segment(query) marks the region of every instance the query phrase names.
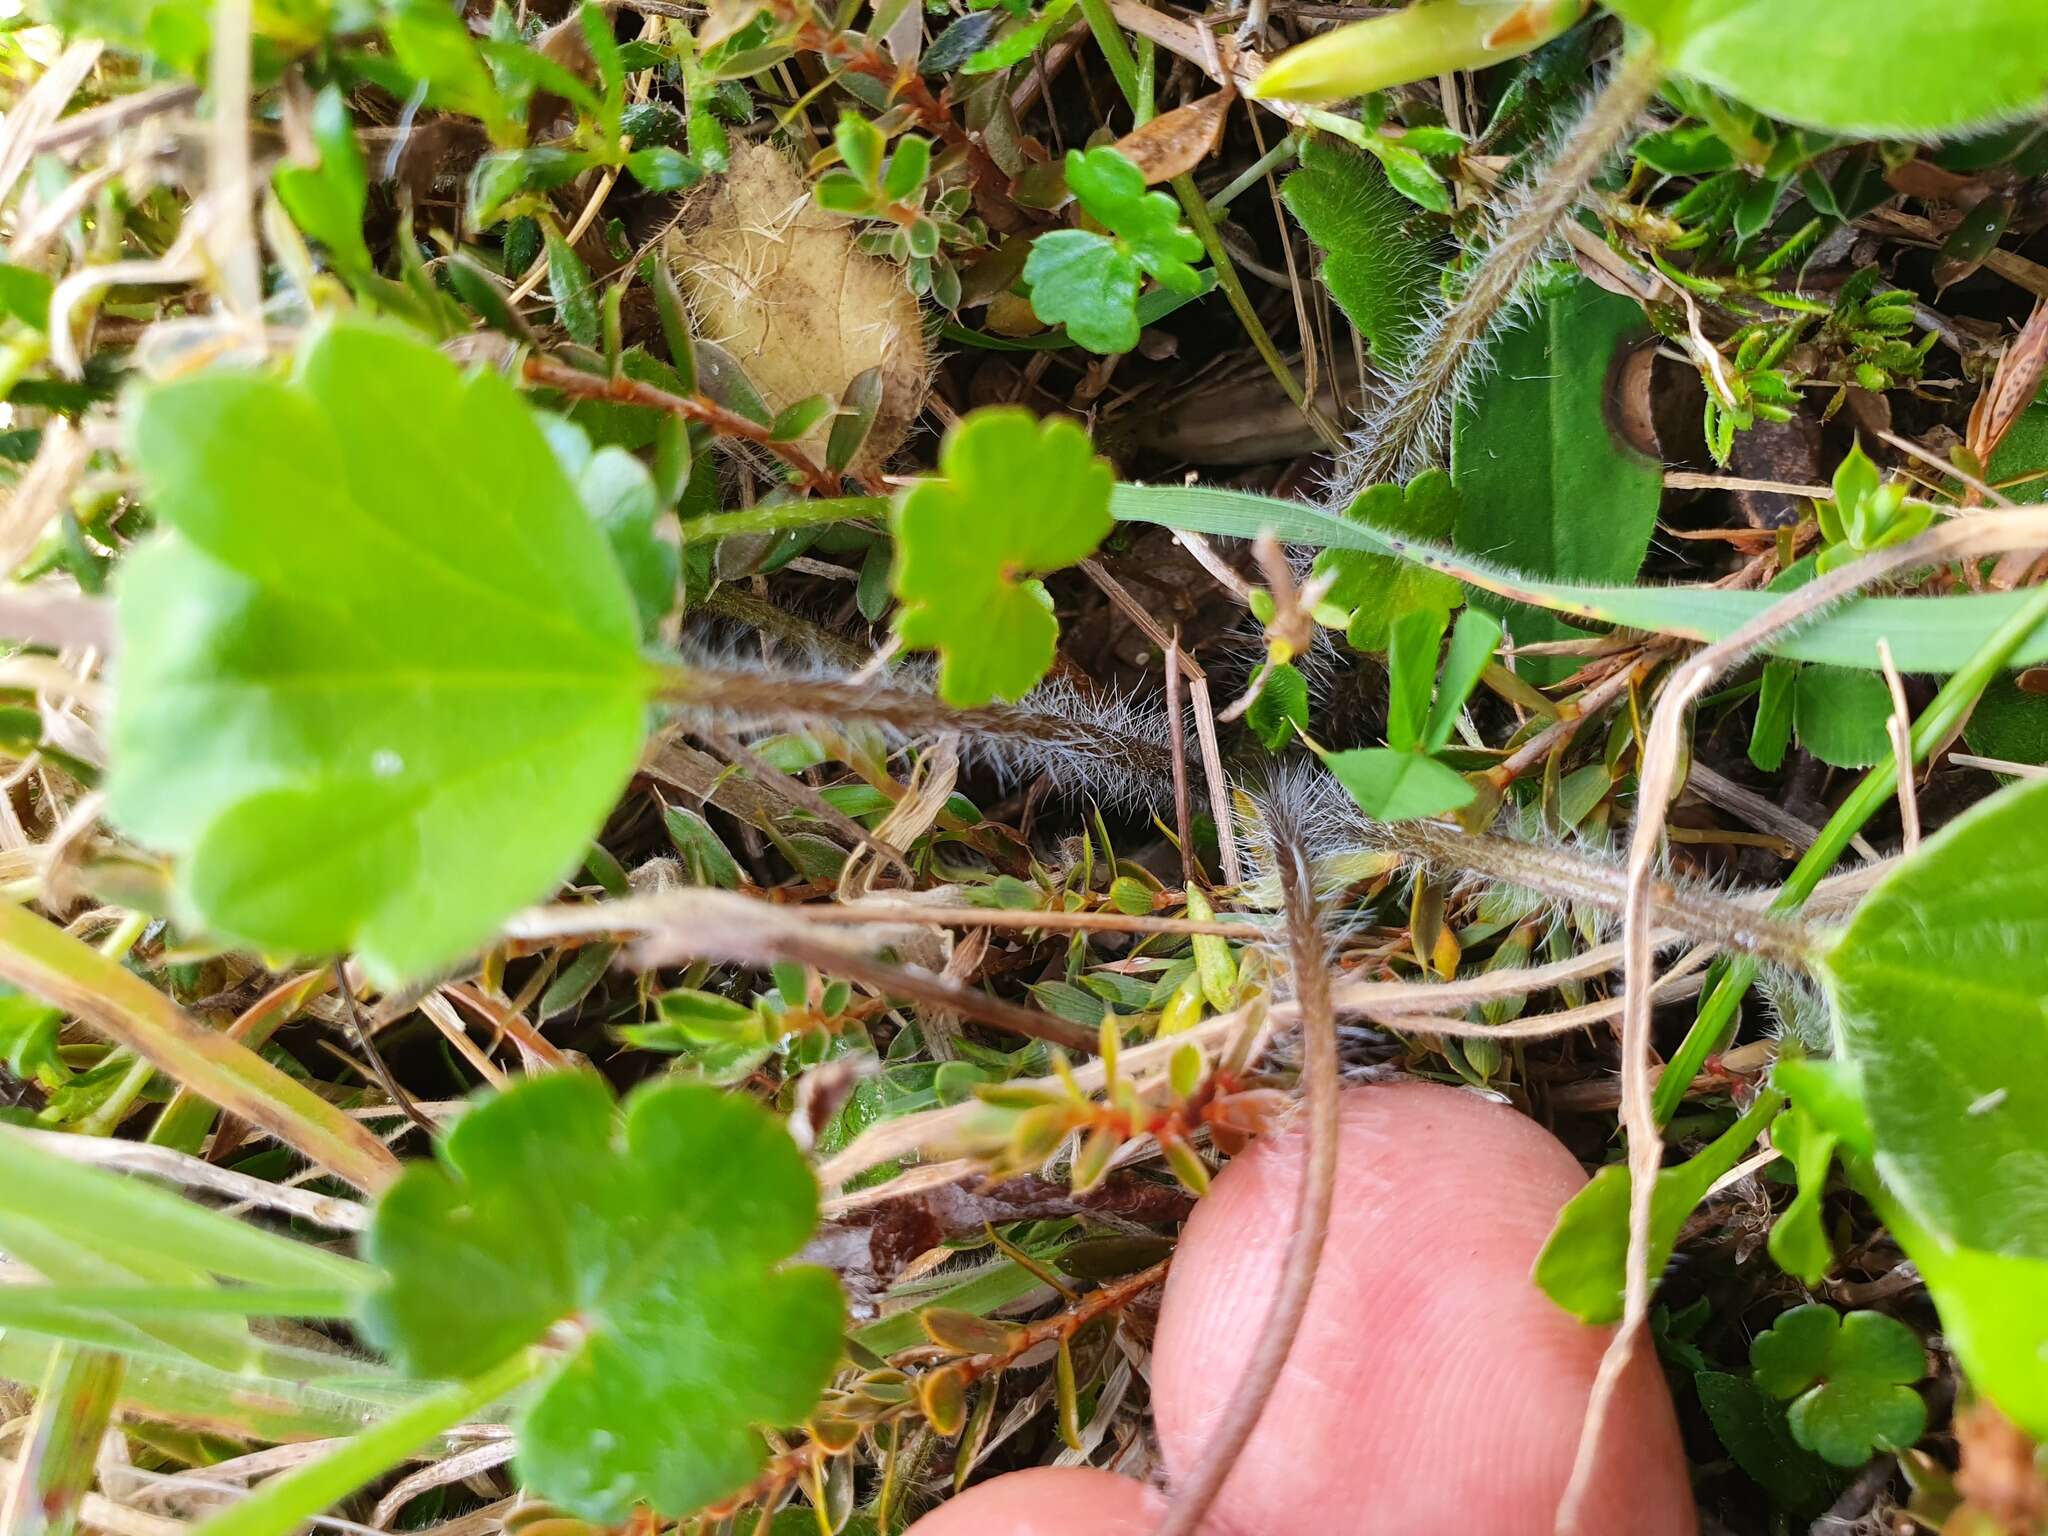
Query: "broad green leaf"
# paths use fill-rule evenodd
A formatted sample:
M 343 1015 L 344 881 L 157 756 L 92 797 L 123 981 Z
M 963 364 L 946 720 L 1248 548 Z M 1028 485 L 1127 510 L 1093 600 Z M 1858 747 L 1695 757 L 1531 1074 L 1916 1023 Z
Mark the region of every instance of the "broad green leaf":
M 394 58 L 406 74 L 427 88 L 427 104 L 483 120 L 493 131 L 492 137 L 502 142 L 511 136 L 510 112 L 461 15 L 434 0 L 391 0 L 380 16 Z
M 545 232 L 550 293 L 554 301 L 558 321 L 576 342 L 588 349 L 599 346 L 601 324 L 598 301 L 587 266 L 561 235 L 550 226 Z
M 469 1111 L 439 1145 L 435 1163 L 416 1165 L 379 1201 L 365 1250 L 392 1278 L 363 1310 L 365 1333 L 418 1376 L 476 1376 L 568 1324 L 575 1330 L 562 1358 L 518 1415 L 519 1474 L 535 1493 L 594 1521 L 618 1521 L 639 1501 L 668 1516 L 687 1515 L 744 1485 L 765 1459 L 759 1426 L 791 1425 L 810 1413 L 841 1351 L 842 1299 L 829 1271 L 783 1264 L 808 1238 L 817 1217 L 817 1190 L 805 1161 L 776 1119 L 750 1101 L 695 1084 L 645 1086 L 626 1102 L 621 1134 L 607 1086 L 591 1075 L 561 1074 L 528 1080 Z
M 1871 892 L 1821 967 L 1835 1012 L 1840 1055 L 1856 1069 L 1874 1138 L 1878 1173 L 1914 1217 L 1945 1243 L 2048 1261 L 2048 780 L 2006 788 L 1948 825 Z
M 902 603 L 896 630 L 908 646 L 940 651 L 939 693 L 958 708 L 984 705 L 996 698 L 1015 701 L 1041 680 L 1053 661 L 1059 629 L 1043 586 L 1027 577 L 1051 572 L 1090 556 L 1112 525 L 1108 504 L 1114 475 L 1076 424 L 1056 419 L 1040 423 L 1019 408 L 977 410 L 947 435 L 940 454 L 940 477 L 922 480 L 899 496 L 891 520 L 897 548 L 891 586 Z
M 1297 502 L 1218 487 L 1128 484 L 1117 487 L 1111 506 L 1116 519 L 1249 540 L 1268 528 L 1284 542 L 1398 557 L 1513 602 L 1533 603 L 1596 625 L 1616 625 L 1705 642 L 1725 638 L 1778 600 L 1776 595 L 1692 586 L 1623 586 L 1547 580 L 1477 556 L 1454 552 L 1433 541 L 1380 532 Z M 1862 597 L 1831 609 L 1809 624 L 1765 644 L 1768 654 L 1851 667 L 1868 667 L 1880 637 L 1888 639 L 1901 672 L 1947 675 L 1965 667 L 1994 633 L 2034 599 L 2022 591 L 1918 597 Z M 2021 666 L 2048 660 L 2048 622 L 2042 623 L 2016 650 L 2010 661 Z
M 118 587 L 123 660 L 112 726 L 111 814 L 135 839 L 178 856 L 177 894 L 195 923 L 268 950 L 322 955 L 353 949 L 384 982 L 428 972 L 488 938 L 500 920 L 574 868 L 637 761 L 654 674 L 637 650 L 639 625 L 629 590 L 530 410 L 498 375 L 465 375 L 431 346 L 379 328 L 338 322 L 311 338 L 289 379 L 221 370 L 146 389 L 130 406 L 133 457 L 156 513 L 171 530 L 132 555 Z
M 680 555 L 678 545 L 657 532 L 663 510 L 652 474 L 638 458 L 613 445 L 597 450 L 577 475 L 577 490 L 590 516 L 604 534 L 613 557 L 632 592 L 643 630 L 651 632 L 673 607 L 679 595 Z
M 1615 1322 L 1622 1314 L 1631 1176 L 1625 1163 L 1605 1166 L 1567 1203 L 1535 1264 L 1533 1278 L 1552 1300 L 1587 1323 Z M 1715 1181 L 1735 1166 L 1783 1103 L 1781 1095 L 1767 1091 L 1727 1130 L 1685 1163 L 1660 1169 L 1652 1200 L 1650 1269 L 1653 1276 L 1663 1271 L 1685 1222 Z
M 1796 1516 L 1809 1519 L 1825 1510 L 1839 1491 L 1839 1476 L 1791 1435 L 1784 1406 L 1767 1395 L 1749 1377 L 1729 1373 L 1700 1371 L 1693 1378 L 1699 1400 L 1718 1438 L 1744 1472 L 1770 1495 L 1774 1502 Z
M 1386 650 L 1393 620 L 1413 611 L 1434 611 L 1446 615 L 1463 601 L 1463 591 L 1454 579 L 1389 554 L 1369 553 L 1357 548 L 1330 548 L 1316 558 L 1312 575 L 1332 578 L 1318 613 L 1328 621 L 1346 627 L 1348 643 L 1360 651 Z M 1379 484 L 1362 491 L 1343 514 L 1347 520 L 1390 534 L 1448 544 L 1457 512 L 1457 494 L 1448 475 L 1433 469 L 1415 477 L 1406 487 Z
M 1282 198 L 1322 256 L 1321 274 L 1333 300 L 1369 344 L 1376 363 L 1385 370 L 1399 364 L 1412 347 L 1429 298 L 1432 279 L 1431 242 L 1411 207 L 1387 185 L 1386 173 L 1374 158 L 1327 139 L 1313 138 L 1302 147 L 1300 168 L 1282 182 Z
M 1649 31 L 1667 70 L 1709 84 L 1774 117 L 1855 137 L 1931 138 L 2017 119 L 2048 105 L 2048 38 L 2036 0 L 1888 0 L 1875 8 L 1862 0 L 1803 0 L 1795 15 L 1773 0 L 1605 0 L 1612 10 Z
M 1607 415 L 1610 381 L 1624 344 L 1644 330 L 1641 307 L 1573 274 L 1546 287 L 1528 323 L 1499 335 L 1491 344 L 1485 372 L 1454 416 L 1451 473 L 1459 493 L 1455 546 L 1535 575 L 1598 582 L 1630 582 L 1647 552 L 1662 493 L 1662 467 L 1620 440 Z M 1557 618 L 1526 607 L 1507 607 L 1488 598 L 1479 605 L 1505 615 L 1518 644 L 1569 638 L 1575 632 Z M 1523 669 L 1540 682 L 1562 677 L 1576 665 L 1567 659 L 1532 658 Z
M 1823 666 L 1801 667 L 1794 684 L 1794 718 L 1801 745 L 1821 761 L 1840 768 L 1866 768 L 1883 759 L 1892 747 L 1886 726 L 1894 707 L 1885 677 L 1874 671 Z
M 1391 822 L 1436 816 L 1470 803 L 1476 794 L 1469 782 L 1452 768 L 1420 753 L 1382 748 L 1365 748 L 1326 754 L 1322 761 L 1365 813 L 1376 820 Z
M 1023 271 L 1034 313 L 1048 325 L 1065 325 L 1069 339 L 1088 349 L 1106 355 L 1127 352 L 1137 344 L 1140 328 L 1135 308 L 1141 276 L 1137 261 L 1109 238 L 1084 230 L 1055 230 L 1036 238 Z
M 1784 1313 L 1750 1347 L 1756 1385 L 1777 1399 L 1793 1399 L 1787 1421 L 1798 1442 L 1834 1465 L 1859 1467 L 1877 1450 L 1903 1450 L 1917 1441 L 1926 1427 L 1926 1403 L 1911 1385 L 1927 1374 L 1924 1350 L 1912 1331 L 1896 1319 L 1872 1310 L 1841 1314 L 1823 1304 L 1807 1304 Z

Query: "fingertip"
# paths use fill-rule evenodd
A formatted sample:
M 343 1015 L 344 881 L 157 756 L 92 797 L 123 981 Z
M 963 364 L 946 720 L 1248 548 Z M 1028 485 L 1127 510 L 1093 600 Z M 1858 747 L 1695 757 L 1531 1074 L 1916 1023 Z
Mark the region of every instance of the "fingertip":
M 1003 1475 L 975 1486 L 949 1500 L 911 1526 L 908 1536 L 1147 1536 L 1165 1511 L 1164 1499 L 1154 1490 L 1131 1479 L 1089 1467 L 1043 1467 Z
M 1568 1479 L 1584 1410 L 1609 1332 L 1582 1326 L 1536 1289 L 1529 1272 L 1560 1207 L 1585 1181 L 1577 1162 L 1547 1131 L 1502 1104 L 1447 1086 L 1404 1084 L 1350 1090 L 1343 1098 L 1339 1177 L 1332 1226 L 1305 1320 L 1278 1388 L 1218 1502 L 1219 1518 L 1233 1531 L 1262 1532 L 1283 1520 L 1370 1533 L 1484 1530 L 1499 1536 L 1548 1536 Z M 1304 1144 L 1299 1130 L 1256 1146 L 1229 1165 L 1188 1221 L 1166 1289 L 1152 1373 L 1154 1411 L 1167 1467 L 1178 1478 L 1192 1467 L 1263 1329 L 1290 1234 Z M 1617 1418 L 1629 1431 L 1609 1456 L 1583 1528 L 1587 1536 L 1677 1536 L 1697 1530 L 1684 1456 L 1662 1375 L 1645 1349 L 1623 1380 Z

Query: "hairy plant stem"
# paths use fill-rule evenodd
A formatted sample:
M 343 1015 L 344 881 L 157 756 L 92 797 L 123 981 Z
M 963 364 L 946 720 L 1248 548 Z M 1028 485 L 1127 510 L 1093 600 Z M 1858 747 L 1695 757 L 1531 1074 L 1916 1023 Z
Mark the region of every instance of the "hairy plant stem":
M 1626 873 L 1619 867 L 1560 848 L 1485 835 L 1471 836 L 1453 827 L 1429 822 L 1409 822 L 1374 828 L 1376 837 L 1392 851 L 1441 871 L 1479 874 L 1562 902 L 1577 903 L 1618 915 L 1625 907 L 1627 892 Z M 1816 937 L 1805 925 L 1785 916 L 1781 905 L 1763 909 L 1689 886 L 1658 880 L 1652 889 L 1652 915 L 1657 925 L 1745 956 L 1752 966 L 1760 959 L 1804 967 L 1815 947 Z
M 1987 685 L 2017 649 L 2048 617 L 2048 587 L 2044 589 L 1993 634 L 1967 665 L 1950 676 L 1911 727 L 1910 742 L 1913 762 L 1923 761 L 1958 728 Z M 1703 998 L 1696 1018 L 1659 1080 L 1651 1102 L 1658 1124 L 1667 1123 L 1683 1101 L 1684 1089 L 1716 1050 L 1724 1048 L 1741 999 L 1757 976 L 1754 958 L 1731 959 Z M 1898 790 L 1896 753 L 1887 753 L 1848 794 L 1793 869 L 1768 911 L 1782 915 L 1801 906 L 1863 826 Z
M 1330 989 L 1330 954 L 1321 922 L 1311 860 L 1285 805 L 1269 803 L 1267 819 L 1283 894 L 1289 939 L 1291 978 L 1303 1036 L 1303 1070 L 1309 1106 L 1305 1164 L 1297 1195 L 1294 1230 L 1256 1350 L 1187 1481 L 1179 1489 L 1153 1536 L 1189 1536 L 1202 1522 L 1263 1415 L 1301 1328 L 1328 1233 L 1336 1181 L 1340 1134 L 1340 1071 L 1336 1024 Z
M 1008 738 L 1103 752 L 1164 783 L 1172 768 L 1166 749 L 1149 740 L 1093 730 L 1085 722 L 1023 708 L 993 706 L 958 710 L 927 694 L 818 679 L 778 677 L 754 672 L 730 671 L 693 664 L 671 664 L 663 668 L 658 697 L 672 705 L 758 719 L 865 721 L 909 731 L 953 732 L 968 737 Z
M 1440 453 L 1449 411 L 1484 342 L 1583 193 L 1646 106 L 1661 77 L 1661 64 L 1646 40 L 1632 39 L 1616 69 L 1552 159 L 1534 174 L 1458 298 L 1436 324 L 1420 352 L 1398 377 L 1387 382 L 1385 403 L 1358 433 L 1336 477 L 1339 500 L 1347 502 L 1363 487 L 1422 469 Z

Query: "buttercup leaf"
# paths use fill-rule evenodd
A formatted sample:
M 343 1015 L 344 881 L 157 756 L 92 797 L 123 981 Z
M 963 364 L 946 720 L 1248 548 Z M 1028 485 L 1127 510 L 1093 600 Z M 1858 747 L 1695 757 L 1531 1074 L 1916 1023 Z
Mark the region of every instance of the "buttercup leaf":
M 130 441 L 152 506 L 171 531 L 132 555 L 118 587 L 123 662 L 112 726 L 111 815 L 134 838 L 178 856 L 178 895 L 197 924 L 272 951 L 323 954 L 353 950 L 385 982 L 420 974 L 457 957 L 573 868 L 623 786 L 640 749 L 654 673 L 640 656 L 634 599 L 532 413 L 501 377 L 463 374 L 430 345 L 363 324 L 333 324 L 310 340 L 289 379 L 222 370 L 147 389 L 130 412 Z
M 892 587 L 903 604 L 897 631 L 908 646 L 936 648 L 941 654 L 939 692 L 949 703 L 966 708 L 1019 698 L 1042 678 L 1052 662 L 1059 629 L 1043 586 L 1026 578 L 1072 564 L 1092 553 L 1111 526 L 1109 499 L 1113 475 L 1079 428 L 1067 421 L 1036 422 L 1025 410 L 1001 408 L 975 412 L 948 436 L 940 455 L 941 478 L 924 480 L 900 496 L 891 521 L 897 545 Z
M 598 1078 L 568 1072 L 529 1080 L 469 1111 L 441 1143 L 436 1162 L 415 1164 L 379 1203 L 365 1250 L 392 1278 L 365 1306 L 364 1331 L 418 1376 L 472 1376 L 567 1325 L 574 1339 L 518 1419 L 518 1472 L 534 1491 L 592 1521 L 618 1521 L 638 1501 L 675 1517 L 731 1494 L 757 1471 L 766 1451 L 756 1426 L 796 1423 L 813 1408 L 841 1351 L 842 1299 L 829 1271 L 782 1264 L 809 1236 L 817 1215 L 817 1190 L 803 1158 L 775 1118 L 750 1101 L 693 1083 L 644 1087 L 627 1100 L 619 1132 L 609 1091 Z

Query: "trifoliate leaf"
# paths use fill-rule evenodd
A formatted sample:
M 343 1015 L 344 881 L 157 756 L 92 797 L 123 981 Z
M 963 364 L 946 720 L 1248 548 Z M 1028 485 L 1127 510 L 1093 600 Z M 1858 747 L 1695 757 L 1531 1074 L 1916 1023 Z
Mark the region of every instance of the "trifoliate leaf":
M 1066 160 L 1067 185 L 1088 214 L 1110 231 L 1111 239 L 1083 230 L 1053 231 L 1036 239 L 1022 275 L 1031 286 L 1033 311 L 1049 324 L 1066 323 L 1070 337 L 1093 350 L 1106 353 L 1126 351 L 1136 344 L 1138 329 L 1135 307 L 1141 270 L 1176 292 L 1193 295 L 1204 290 L 1204 277 L 1188 264 L 1202 255 L 1201 240 L 1179 223 L 1179 209 L 1172 196 L 1147 190 L 1143 170 L 1113 147 L 1101 146 L 1085 151 L 1070 151 Z
M 416 1164 L 379 1200 L 365 1250 L 392 1278 L 365 1306 L 364 1332 L 417 1376 L 471 1377 L 546 1337 L 570 1333 L 564 1356 L 520 1413 L 518 1472 L 535 1493 L 592 1521 L 617 1522 L 639 1501 L 668 1516 L 683 1516 L 734 1492 L 758 1471 L 765 1453 L 757 1426 L 794 1424 L 813 1408 L 841 1351 L 842 1301 L 829 1271 L 782 1265 L 808 1238 L 817 1217 L 817 1189 L 802 1156 L 774 1118 L 751 1101 L 685 1082 L 643 1087 L 627 1101 L 620 1135 L 609 1090 L 597 1077 L 567 1073 L 531 1079 L 469 1111 L 439 1145 L 436 1162 Z
M 1462 601 L 1462 587 L 1452 578 L 1391 556 L 1333 547 L 1316 556 L 1314 577 L 1334 576 L 1318 610 L 1318 618 L 1347 628 L 1347 639 L 1355 649 L 1385 651 L 1393 620 L 1411 612 L 1431 611 L 1446 615 Z M 1458 496 L 1448 475 L 1434 469 L 1417 476 L 1408 486 L 1378 485 L 1363 490 L 1343 515 L 1348 519 L 1390 534 L 1406 535 L 1439 544 L 1449 543 L 1457 514 Z
M 1787 1418 L 1796 1440 L 1826 1460 L 1844 1467 L 1860 1466 L 1876 1451 L 1910 1448 L 1926 1427 L 1926 1405 L 1911 1385 L 1927 1373 L 1921 1343 L 1903 1323 L 1874 1310 L 1841 1314 L 1823 1304 L 1810 1304 L 1787 1311 L 1751 1345 L 1751 1359 L 1755 1383 L 1773 1397 L 1794 1400 Z
M 146 390 L 129 414 L 133 455 L 155 512 L 172 530 L 134 553 L 119 583 L 122 666 L 114 714 L 110 811 L 134 838 L 178 856 L 178 894 L 197 924 L 272 951 L 323 954 L 352 950 L 386 983 L 432 970 L 489 937 L 502 918 L 574 869 L 637 761 L 654 674 L 640 656 L 633 598 L 531 411 L 497 374 L 466 376 L 429 344 L 363 324 L 334 324 L 311 339 L 289 379 L 223 369 Z
M 1135 309 L 1141 276 L 1137 261 L 1109 238 L 1084 230 L 1054 230 L 1036 238 L 1022 274 L 1031 287 L 1032 311 L 1048 325 L 1065 325 L 1070 338 L 1082 347 L 1106 355 L 1127 352 L 1137 344 L 1140 328 Z
M 1114 474 L 1078 426 L 1060 419 L 1040 423 L 1022 409 L 996 408 L 974 412 L 949 434 L 940 452 L 940 478 L 924 480 L 900 495 L 891 521 L 897 548 L 891 584 L 902 605 L 896 629 L 906 645 L 940 651 L 939 694 L 960 708 L 1019 698 L 1043 678 L 1053 659 L 1059 629 L 1042 584 L 1026 579 L 1075 563 L 1091 554 L 1113 524 L 1108 505 Z

